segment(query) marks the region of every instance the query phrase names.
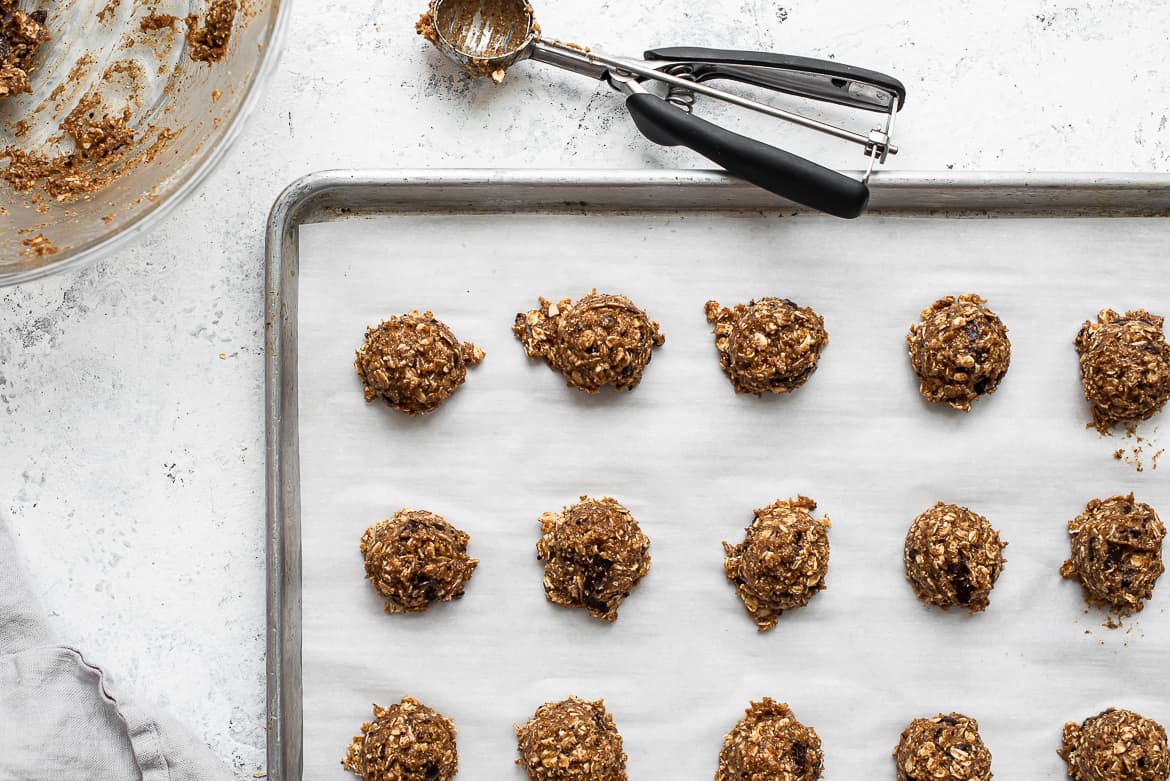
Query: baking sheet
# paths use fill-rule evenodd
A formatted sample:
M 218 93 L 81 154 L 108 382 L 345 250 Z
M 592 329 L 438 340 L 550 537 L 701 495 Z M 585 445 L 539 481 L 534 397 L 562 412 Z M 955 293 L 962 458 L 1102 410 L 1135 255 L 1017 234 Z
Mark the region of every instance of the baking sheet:
M 298 318 L 303 590 L 304 778 L 344 779 L 338 760 L 374 702 L 385 706 L 409 693 L 456 720 L 462 777 L 521 779 L 512 732 L 540 703 L 568 696 L 604 697 L 624 738 L 631 779 L 711 778 L 722 739 L 750 701 L 767 695 L 787 702 L 824 740 L 827 779 L 891 777 L 890 752 L 910 718 L 958 709 L 979 719 L 997 779 L 1058 779 L 1065 769 L 1056 751 L 1062 724 L 1116 704 L 1170 723 L 1162 660 L 1170 649 L 1165 579 L 1142 615 L 1111 631 L 1103 613 L 1084 609 L 1078 586 L 1057 576 L 1068 549 L 1065 524 L 1092 497 L 1132 491 L 1161 510 L 1170 506 L 1164 468 L 1140 473 L 1109 455 L 1127 442 L 1088 431 L 1071 342 L 1082 321 L 1104 306 L 1170 311 L 1165 255 L 1170 224 L 1160 219 L 958 219 L 883 217 L 848 223 L 814 216 L 657 214 L 376 217 L 302 226 Z M 515 313 L 533 307 L 537 296 L 574 298 L 591 288 L 627 294 L 660 322 L 667 339 L 635 392 L 585 397 L 542 364 L 528 361 L 509 331 Z M 611 626 L 545 602 L 535 550 L 538 516 L 587 494 L 613 495 L 629 507 L 651 540 L 652 568 Z M 721 540 L 738 541 L 754 507 L 800 492 L 814 498 L 833 521 L 828 589 L 769 633 L 758 634 L 721 571 Z M 413 419 L 363 401 L 351 359 L 368 323 L 414 308 L 428 308 L 488 353 L 463 388 L 435 415 Z M 921 401 L 905 355 L 904 332 L 921 309 L 942 294 L 970 291 L 983 294 L 1009 327 L 1014 361 L 1002 388 L 965 416 Z M 762 399 L 734 395 L 721 372 L 702 305 L 710 297 L 728 304 L 764 295 L 787 296 L 822 313 L 831 338 L 816 375 L 796 394 Z M 364 577 L 358 542 L 364 528 L 405 505 L 439 512 L 471 535 L 471 553 L 482 560 L 464 598 L 417 616 L 387 616 Z M 973 617 L 923 608 L 902 576 L 901 545 L 911 518 L 939 499 L 961 503 L 989 517 L 1007 542 L 1007 565 L 986 613 Z

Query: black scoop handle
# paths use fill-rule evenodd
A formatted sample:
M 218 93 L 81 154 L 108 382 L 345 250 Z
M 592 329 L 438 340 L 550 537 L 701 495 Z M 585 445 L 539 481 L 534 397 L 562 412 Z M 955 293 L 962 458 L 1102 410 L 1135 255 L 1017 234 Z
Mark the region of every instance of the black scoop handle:
M 721 75 L 720 65 L 737 66 L 744 69 L 729 77 L 755 84 L 751 77 L 753 69 L 763 69 L 759 75 L 765 78 L 767 70 L 796 71 L 819 75 L 839 82 L 838 86 L 853 82 L 874 86 L 895 96 L 900 111 L 906 101 L 906 88 L 900 80 L 883 73 L 837 62 L 777 53 L 714 49 L 701 47 L 667 47 L 645 51 L 644 58 L 652 61 L 693 63 L 699 75 Z M 841 100 L 823 92 L 809 97 L 860 107 L 854 100 Z M 762 86 L 802 95 L 802 91 L 780 86 L 771 81 L 764 80 Z M 867 110 L 885 111 L 889 108 L 870 105 Z
M 762 142 L 730 131 L 690 114 L 652 94 L 638 93 L 628 97 L 626 103 L 637 127 L 650 140 L 663 146 L 685 146 L 716 163 L 734 175 L 790 200 L 837 217 L 852 219 L 863 214 L 869 199 L 869 190 L 865 184 L 843 174 Z

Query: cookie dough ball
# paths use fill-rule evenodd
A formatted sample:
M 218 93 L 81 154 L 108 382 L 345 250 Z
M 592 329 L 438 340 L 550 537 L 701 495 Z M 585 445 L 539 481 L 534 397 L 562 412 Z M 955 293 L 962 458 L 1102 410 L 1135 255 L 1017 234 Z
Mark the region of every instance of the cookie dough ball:
M 629 511 L 613 498 L 593 499 L 583 495 L 580 502 L 557 513 L 546 513 L 539 518 L 543 534 L 536 546 L 539 559 L 545 562 L 544 587 L 548 600 L 558 605 L 584 607 L 591 616 L 613 622 L 617 619 L 619 605 L 647 573 L 650 565 L 649 541 Z
M 625 767 L 627 759 L 620 734 L 601 700 L 590 702 L 571 695 L 567 700 L 541 705 L 530 720 L 516 729 L 519 757 L 515 762 L 524 768 L 532 781 L 627 781 Z
M 715 301 L 708 301 L 705 306 L 706 319 L 714 325 L 715 342 L 723 369 L 737 393 L 786 393 L 801 387 L 816 370 L 820 355 L 829 340 L 822 317 L 811 308 L 798 306 L 790 300 L 767 297 L 746 305 L 738 304 L 732 309 L 723 308 Z
M 1079 358 L 1084 396 L 1090 404 L 1094 426 L 1104 433 L 1118 423 L 1135 423 L 1148 418 L 1160 411 L 1170 397 L 1170 350 L 1163 333 L 1163 317 L 1140 310 L 1128 312 L 1123 316 L 1110 309 L 1100 311 L 1096 322 L 1086 321 L 1074 341 Z
M 947 609 L 956 605 L 967 608 L 972 614 L 987 609 L 991 591 L 1005 564 L 1002 550 L 1006 545 L 986 518 L 964 507 L 940 502 L 914 519 L 905 540 L 904 561 L 906 574 L 920 600 Z
M 966 412 L 977 398 L 995 391 L 1009 368 L 1011 347 L 1006 328 L 997 315 L 985 306 L 986 301 L 976 294 L 940 298 L 922 313 L 920 322 L 911 325 L 907 340 L 911 364 L 920 382 L 920 394 L 931 403 L 947 403 L 953 408 Z
M 752 702 L 735 728 L 725 736 L 714 781 L 742 781 L 746 779 L 766 779 L 770 781 L 815 781 L 822 777 L 824 758 L 820 740 L 814 729 L 798 722 L 789 706 L 766 697 L 758 702 Z
M 435 410 L 465 382 L 467 366 L 478 365 L 484 359 L 484 351 L 469 342 L 460 343 L 446 324 L 436 318 L 428 311 L 421 314 L 414 310 L 406 315 L 392 317 L 375 328 L 368 328 L 363 345 L 358 349 L 354 365 L 364 387 L 364 393 L 367 403 L 381 397 L 392 407 L 409 415 L 421 415 Z
M 426 511 L 404 508 L 387 520 L 380 521 L 366 530 L 359 545 L 365 561 L 366 576 L 380 595 L 386 599 L 385 609 L 386 613 L 423 612 L 436 602 L 449 601 L 460 598 L 478 563 L 467 555 L 469 535 L 448 523 L 442 516 Z
M 385 709 L 373 705 L 374 722 L 361 724 L 361 735 L 355 736 L 341 765 L 365 781 L 449 781 L 455 777 L 458 769 L 455 728 L 451 720 L 407 695 L 400 703 Z
M 948 715 L 939 714 L 930 718 L 919 718 L 911 722 L 903 732 L 894 753 L 898 781 L 913 781 L 928 779 L 932 781 L 992 781 L 991 765 L 992 757 L 979 735 L 977 721 L 965 715 L 953 712 Z
M 516 315 L 512 333 L 522 342 L 528 358 L 544 358 L 551 367 L 561 372 L 570 386 L 591 394 L 598 392 L 602 386 L 610 385 L 619 390 L 632 390 L 640 383 L 645 368 L 650 361 L 652 349 L 663 344 L 665 340 L 656 323 L 626 297 L 619 295 L 598 294 L 595 290 L 573 304 L 569 298 L 556 303 L 540 298 L 540 308 Z
M 1154 509 L 1147 504 L 1135 502 L 1132 493 L 1126 496 L 1115 496 L 1104 500 L 1094 499 L 1089 502 L 1084 512 L 1068 523 L 1071 545 L 1071 558 L 1061 566 L 1061 575 L 1067 578 L 1080 580 L 1087 602 L 1128 614 L 1142 610 L 1164 568 L 1162 560 L 1162 543 L 1167 531 Z
M 1110 708 L 1080 724 L 1065 723 L 1062 748 L 1058 752 L 1068 764 L 1068 776 L 1077 781 L 1166 781 L 1170 776 L 1170 753 L 1164 728 L 1156 722 L 1131 711 Z
M 746 530 L 743 542 L 735 547 L 724 541 L 724 571 L 760 631 L 772 630 L 782 612 L 805 606 L 815 594 L 824 589 L 829 560 L 828 517 L 814 518 L 811 514 L 816 507 L 816 502 L 802 495 L 786 501 L 778 501 L 754 511 L 754 520 Z

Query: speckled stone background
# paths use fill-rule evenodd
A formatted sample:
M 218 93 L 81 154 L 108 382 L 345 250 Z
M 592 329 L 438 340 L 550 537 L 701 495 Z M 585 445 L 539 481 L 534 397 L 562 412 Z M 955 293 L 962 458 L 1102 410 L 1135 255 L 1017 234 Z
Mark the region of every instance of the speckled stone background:
M 531 63 L 518 65 L 502 87 L 469 82 L 412 34 L 419 8 L 403 0 L 296 1 L 280 68 L 241 139 L 195 195 L 135 244 L 86 269 L 0 294 L 0 512 L 7 511 L 57 630 L 139 693 L 178 714 L 245 778 L 264 770 L 263 223 L 271 202 L 289 181 L 311 170 L 345 167 L 703 167 L 702 159 L 652 146 L 633 131 L 618 97 L 597 83 Z M 636 54 L 649 45 L 695 44 L 776 50 L 839 60 L 896 74 L 910 89 L 896 139 L 904 151 L 889 165 L 902 169 L 1116 171 L 1166 170 L 1170 161 L 1169 15 L 1149 1 L 921 0 L 886 4 L 836 0 L 631 0 L 593 3 L 546 0 L 536 7 L 546 33 L 616 53 Z M 857 149 L 803 136 L 793 147 L 839 167 L 859 167 Z M 791 131 L 771 129 L 768 138 L 787 144 Z

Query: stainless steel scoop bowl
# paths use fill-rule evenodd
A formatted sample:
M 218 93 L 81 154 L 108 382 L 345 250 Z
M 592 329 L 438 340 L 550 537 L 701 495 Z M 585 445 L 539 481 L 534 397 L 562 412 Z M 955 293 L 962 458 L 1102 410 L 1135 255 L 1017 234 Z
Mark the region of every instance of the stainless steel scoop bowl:
M 607 82 L 626 96 L 626 104 L 640 132 L 656 144 L 689 147 L 732 173 L 788 199 L 840 217 L 853 218 L 863 213 L 869 198 L 867 182 L 874 166 L 898 151 L 890 139 L 896 114 L 905 102 L 906 90 L 899 80 L 884 74 L 835 62 L 774 53 L 733 51 L 696 47 L 680 47 L 649 50 L 640 59 L 611 56 L 544 38 L 527 0 L 433 0 L 418 29 L 448 57 L 472 74 L 502 81 L 509 66 L 528 58 Z M 696 95 L 704 95 L 860 145 L 869 161 L 860 181 L 754 139 L 727 130 L 692 114 Z M 710 85 L 720 79 L 885 116 L 882 124 L 863 134 Z
M 528 48 L 535 39 L 539 28 L 535 26 L 532 8 L 525 0 L 436 0 L 431 11 L 438 46 L 449 58 L 472 71 L 479 71 L 487 75 L 499 74 L 496 80 L 502 79 L 505 70 L 519 60 L 528 56 Z

